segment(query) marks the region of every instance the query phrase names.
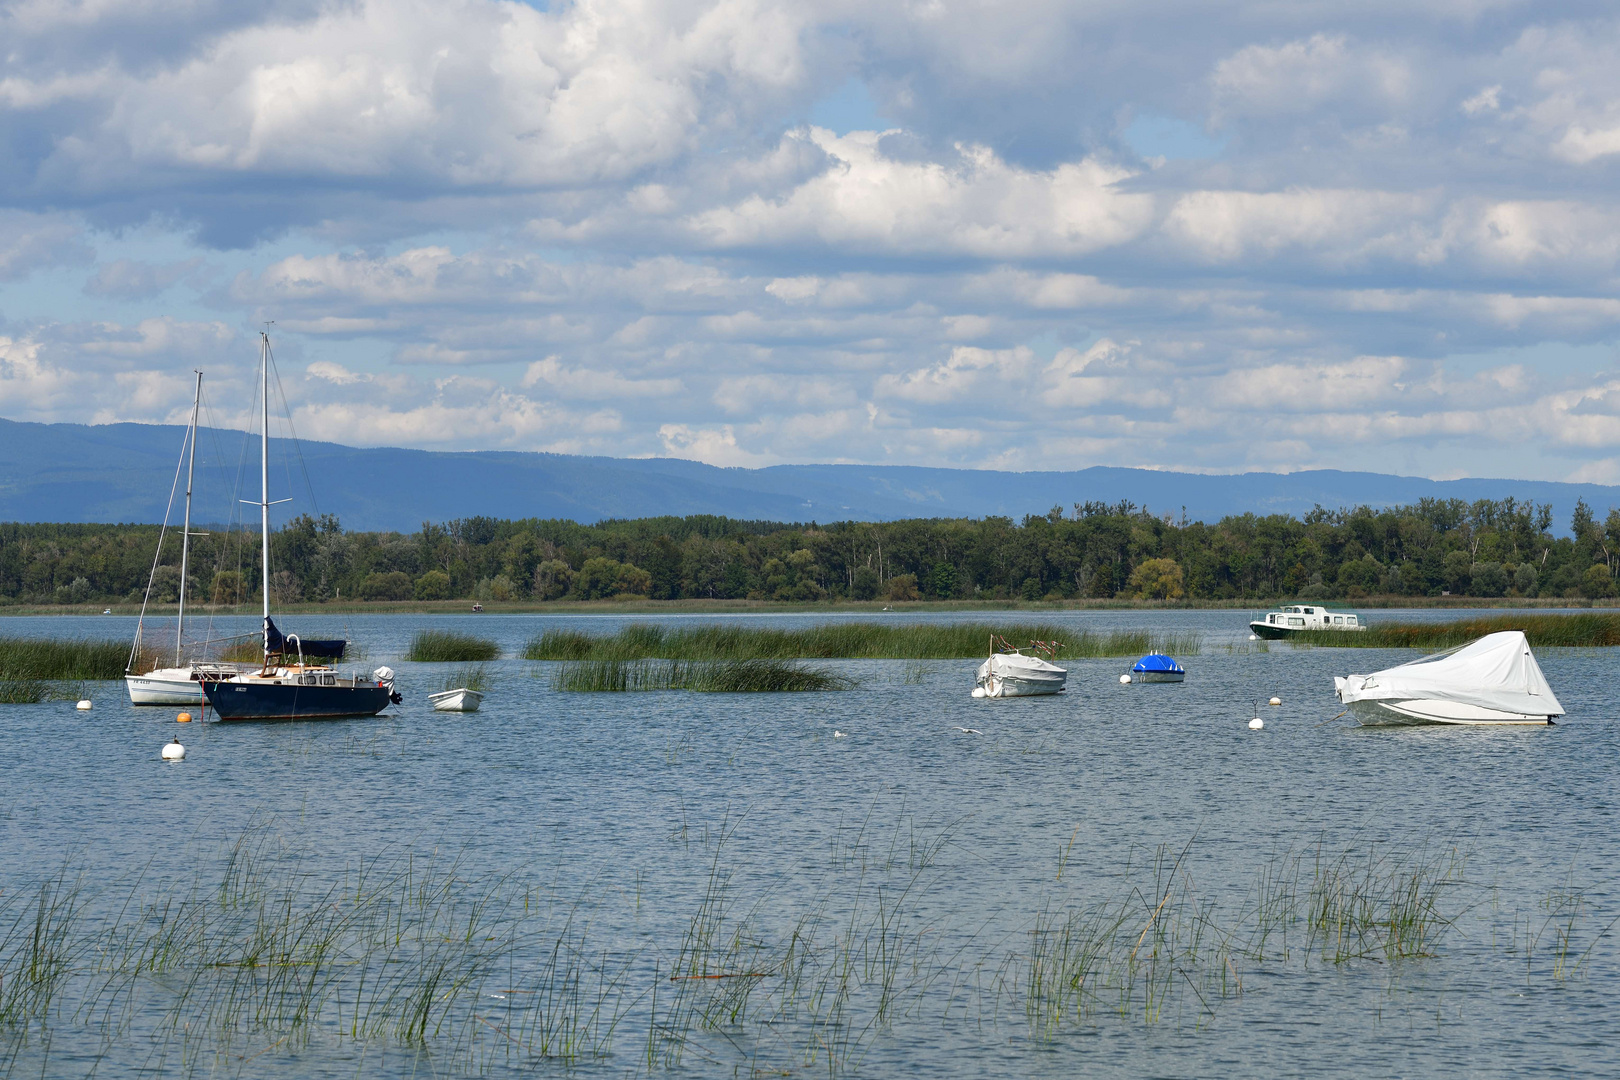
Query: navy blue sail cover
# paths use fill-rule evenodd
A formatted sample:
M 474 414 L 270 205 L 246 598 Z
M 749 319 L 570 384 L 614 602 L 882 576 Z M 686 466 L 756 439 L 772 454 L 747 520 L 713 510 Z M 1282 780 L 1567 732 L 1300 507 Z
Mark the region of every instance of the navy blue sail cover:
M 297 643 L 289 643 L 270 618 L 266 617 L 264 621 L 265 651 L 267 655 L 290 653 L 296 655 L 300 650 L 305 657 L 313 657 L 335 659 L 342 659 L 347 644 L 345 640 L 319 640 L 299 638 Z
M 1162 654 L 1153 653 L 1142 657 L 1132 668 L 1132 672 L 1150 672 L 1183 673 L 1184 669 L 1170 657 Z

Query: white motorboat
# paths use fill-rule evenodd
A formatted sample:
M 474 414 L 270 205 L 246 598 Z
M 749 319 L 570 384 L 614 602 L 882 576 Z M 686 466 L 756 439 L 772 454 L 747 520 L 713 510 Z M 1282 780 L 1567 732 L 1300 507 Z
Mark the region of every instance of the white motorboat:
M 1355 614 L 1346 612 L 1332 612 L 1323 607 L 1310 605 L 1291 605 L 1267 614 L 1265 618 L 1252 621 L 1249 625 L 1254 634 L 1263 639 L 1283 639 L 1301 631 L 1314 630 L 1345 631 L 1360 631 L 1366 629 Z
M 459 712 L 477 712 L 484 695 L 479 691 L 466 688 L 458 688 L 430 694 L 428 698 L 436 711 Z
M 986 662 L 978 668 L 974 697 L 991 697 L 1036 696 L 1057 694 L 1064 690 L 1067 673 L 1065 669 L 1039 657 L 1026 655 L 998 636 L 993 634 L 990 639 L 990 654 Z M 1062 644 L 1054 642 L 1031 642 L 1031 648 L 1054 658 Z
M 1369 675 L 1335 677 L 1336 695 L 1363 724 L 1533 725 L 1544 726 L 1565 713 L 1546 680 L 1521 631 L 1506 631 L 1490 634 L 1464 646 Z

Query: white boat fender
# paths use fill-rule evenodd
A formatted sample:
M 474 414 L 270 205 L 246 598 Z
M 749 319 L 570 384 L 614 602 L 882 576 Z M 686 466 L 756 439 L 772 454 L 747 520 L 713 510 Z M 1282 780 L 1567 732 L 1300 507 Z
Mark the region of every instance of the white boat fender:
M 92 709 L 93 705 L 91 700 L 87 699 L 80 699 L 76 705 L 76 709 L 82 711 L 87 711 Z
M 1248 727 L 1252 730 L 1260 730 L 1264 728 L 1264 722 L 1260 717 L 1255 717 L 1248 722 Z
M 1282 703 L 1279 697 L 1274 696 L 1269 699 L 1268 705 L 1272 706 L 1280 706 Z
M 976 699 L 986 698 L 987 692 L 983 686 L 975 686 L 971 692 L 971 696 Z
M 1123 674 L 1118 678 L 1121 685 L 1129 685 L 1132 681 L 1132 676 L 1129 674 Z
M 186 750 L 177 737 L 163 747 L 161 755 L 164 761 L 182 761 L 186 755 Z

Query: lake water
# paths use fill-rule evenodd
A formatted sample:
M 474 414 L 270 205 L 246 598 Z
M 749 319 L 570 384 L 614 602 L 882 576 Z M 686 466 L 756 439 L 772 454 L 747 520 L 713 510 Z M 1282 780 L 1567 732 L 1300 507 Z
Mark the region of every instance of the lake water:
M 602 1074 L 1072 1076 L 1611 1074 L 1620 1070 L 1620 955 L 1606 930 L 1620 914 L 1613 650 L 1542 650 L 1537 657 L 1569 715 L 1548 729 L 1360 728 L 1338 718 L 1331 676 L 1388 667 L 1413 653 L 1250 644 L 1241 611 L 1057 613 L 1036 617 L 1077 628 L 1202 632 L 1184 685 L 1119 685 L 1130 659 L 1070 662 L 1069 693 L 1052 699 L 971 700 L 974 661 L 834 663 L 862 682 L 857 692 L 788 695 L 568 694 L 551 690 L 548 665 L 501 659 L 481 713 L 435 714 L 424 699 L 451 667 L 398 660 L 417 628 L 452 628 L 496 637 L 511 658 L 542 628 L 614 631 L 627 617 L 287 616 L 283 629 L 362 642 L 368 666 L 395 666 L 405 703 L 374 719 L 294 724 L 176 725 L 173 709 L 129 707 L 121 684 L 94 684 L 92 712 L 66 702 L 0 707 L 0 932 L 32 925 L 40 882 L 67 866 L 83 906 L 80 935 L 154 899 L 226 907 L 219 885 L 232 843 L 250 836 L 275 882 L 301 882 L 294 904 L 341 913 L 345 900 L 309 900 L 359 868 L 438 868 L 459 898 L 496 897 L 483 973 L 439 995 L 440 1033 L 421 1038 L 346 1035 L 342 982 L 370 962 L 348 947 L 330 1003 L 293 1033 L 284 1020 L 209 1030 L 205 1002 L 182 995 L 185 964 L 126 979 L 116 1024 L 82 1001 L 106 946 L 75 956 L 56 1012 L 0 1044 L 15 1075 L 522 1075 L 565 1068 L 535 1050 L 558 983 L 558 941 L 618 1026 L 572 1068 Z M 1392 955 L 1378 936 L 1350 951 L 1307 933 L 1311 888 L 1335 869 L 1375 893 L 1411 868 L 1445 866 L 1423 958 Z M 1059 921 L 1115 927 L 1081 982 L 1083 1005 L 1035 992 Z M 130 619 L 0 618 L 0 635 L 129 636 Z M 823 615 L 661 618 L 800 625 Z M 1258 882 L 1292 879 L 1293 922 Z M 183 764 L 162 764 L 158 750 L 178 732 L 189 749 Z M 1267 909 L 1287 941 L 1254 946 Z M 1457 612 L 1376 612 L 1370 620 L 1457 617 Z M 672 970 L 732 977 L 669 982 Z

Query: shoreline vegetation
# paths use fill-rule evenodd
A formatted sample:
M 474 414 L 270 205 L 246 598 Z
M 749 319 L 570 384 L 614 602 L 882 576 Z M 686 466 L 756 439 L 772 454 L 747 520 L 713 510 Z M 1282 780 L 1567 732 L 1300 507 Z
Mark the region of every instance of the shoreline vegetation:
M 724 625 L 669 628 L 654 624 L 635 624 L 608 636 L 569 630 L 548 630 L 528 641 L 522 657 L 530 661 L 615 662 L 648 660 L 737 661 L 819 659 L 962 659 L 988 656 L 992 636 L 1024 649 L 1032 642 L 1058 642 L 1057 660 L 1133 656 L 1155 651 L 1190 654 L 1201 651 L 1201 633 L 1158 634 L 1143 630 L 1093 631 L 1042 623 L 1010 624 L 964 623 L 955 624 L 853 622 L 827 624 L 795 630 Z
M 1249 608 L 1280 599 L 1375 606 L 1390 602 L 1604 602 L 1620 596 L 1620 508 L 1599 516 L 1578 502 L 1563 536 L 1554 534 L 1551 506 L 1506 499 L 1472 501 L 1425 499 L 1407 507 L 1315 509 L 1301 516 L 1240 514 L 1209 524 L 1123 502 L 1079 501 L 1015 520 L 1009 517 L 818 523 L 751 521 L 704 515 L 599 521 L 469 518 L 425 524 L 417 533 L 349 532 L 333 515 L 293 517 L 270 536 L 272 597 L 279 610 L 383 604 L 530 605 L 699 601 L 802 605 L 875 604 L 1215 604 Z M 0 608 L 103 607 L 174 603 L 181 590 L 178 531 L 151 525 L 0 523 Z M 260 554 L 256 531 L 238 524 L 208 527 L 194 542 L 184 590 L 194 604 L 248 609 L 259 600 Z
M 1491 633 L 1507 630 L 1523 630 L 1531 647 L 1620 647 L 1620 613 L 1582 613 L 1555 615 L 1512 615 L 1479 617 L 1442 623 L 1376 623 L 1359 632 L 1313 631 L 1297 633 L 1287 640 L 1293 643 L 1317 647 L 1445 649 L 1463 645 Z
M 718 693 L 843 691 L 855 689 L 858 681 L 844 675 L 790 661 L 771 659 L 738 659 L 713 661 L 596 659 L 561 663 L 552 673 L 551 688 L 563 692 L 685 691 Z

